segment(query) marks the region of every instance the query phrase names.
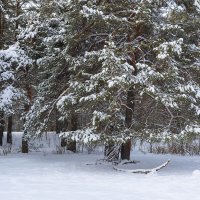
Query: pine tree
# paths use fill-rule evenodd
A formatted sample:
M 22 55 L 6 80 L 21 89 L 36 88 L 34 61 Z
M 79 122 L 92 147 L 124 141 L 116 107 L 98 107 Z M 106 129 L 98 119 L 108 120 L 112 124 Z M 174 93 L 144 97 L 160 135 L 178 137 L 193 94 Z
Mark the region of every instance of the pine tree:
M 141 17 L 135 16 L 134 9 L 143 5 L 145 18 L 149 16 L 144 3 L 133 4 L 127 1 L 116 2 L 117 4 L 109 2 L 94 2 L 90 1 L 76 6 L 77 17 L 84 19 L 85 23 L 83 30 L 80 33 L 76 28 L 72 38 L 70 38 L 73 47 L 68 48 L 68 55 L 76 50 L 80 51 L 73 53 L 73 64 L 70 68 L 72 76 L 67 89 L 68 94 L 62 97 L 57 104 L 63 114 L 70 116 L 72 108 L 77 113 L 89 113 L 88 117 L 91 118 L 91 122 L 85 125 L 83 131 L 78 130 L 76 133 L 83 139 L 89 135 L 89 139 L 93 140 L 95 133 L 100 133 L 103 140 L 113 141 L 116 137 L 116 142 L 120 142 L 124 143 L 122 146 L 121 159 L 130 159 L 130 139 L 132 135 L 134 106 L 135 97 L 136 91 L 133 80 L 137 77 L 137 68 L 136 63 L 140 56 L 137 49 L 132 45 L 135 38 L 139 39 L 143 33 L 149 26 L 148 20 L 145 25 L 141 24 L 134 24 L 133 19 Z M 70 26 L 79 28 L 79 26 L 73 24 Z M 71 20 L 74 15 L 68 15 Z M 65 136 L 71 135 L 75 136 L 69 132 Z M 86 134 L 81 134 L 85 131 Z
M 25 131 L 24 138 L 28 138 L 35 133 L 34 136 L 38 136 L 45 130 L 48 128 L 48 124 L 52 123 L 52 120 L 58 121 L 54 115 L 59 115 L 58 111 L 56 111 L 56 103 L 57 99 L 64 89 L 63 80 L 65 84 L 68 77 L 68 70 L 63 53 L 63 51 L 65 44 L 64 38 L 66 33 L 67 22 L 63 22 L 63 17 L 64 3 L 57 2 L 53 1 L 42 1 L 37 4 L 32 10 L 32 11 L 26 14 L 24 21 L 27 21 L 26 27 L 22 27 L 21 32 L 18 37 L 21 45 L 22 45 L 28 54 L 35 62 L 34 67 L 28 73 L 35 79 L 32 79 L 32 84 L 35 89 L 34 91 L 35 95 L 32 101 L 32 105 L 26 116 L 25 125 Z M 37 73 L 37 77 L 35 76 Z
M 16 36 L 17 30 L 19 24 L 17 21 L 20 19 L 15 19 L 21 16 L 16 16 L 16 10 L 20 8 L 20 6 L 26 1 L 1 1 L 1 40 L 2 38 L 1 46 L 2 50 L 0 50 L 0 109 L 3 114 L 4 112 L 4 118 L 8 117 L 8 136 L 7 141 L 12 144 L 12 115 L 20 111 L 16 108 L 20 106 L 20 102 L 26 101 L 25 95 L 21 83 L 22 78 L 26 71 L 28 65 L 31 65 L 31 60 L 27 56 L 24 51 L 16 40 Z M 18 7 L 15 6 L 18 5 Z M 3 18 L 2 16 L 3 13 Z
M 65 2 L 57 1 L 43 1 L 35 11 L 27 13 L 26 18 L 27 23 L 25 28 L 22 28 L 19 38 L 21 44 L 31 58 L 35 60 L 35 66 L 31 74 L 40 73 L 35 81 L 36 95 L 31 108 L 26 117 L 26 125 L 27 135 L 39 135 L 46 129 L 57 107 L 62 118 L 74 122 L 78 121 L 82 115 L 86 116 L 86 123 L 77 126 L 62 133 L 62 137 L 72 141 L 94 142 L 98 141 L 106 143 L 110 146 L 117 146 L 118 152 L 121 146 L 121 159 L 130 159 L 131 140 L 144 139 L 151 141 L 180 139 L 199 133 L 199 61 L 199 6 L 198 1 L 162 1 L 158 0 L 154 1 L 145 0 L 137 1 L 83 1 L 74 0 Z M 77 119 L 72 121 L 74 115 Z
M 155 1 L 138 1 L 134 3 L 127 1 L 121 1 L 116 3 L 106 2 L 94 2 L 88 1 L 83 5 L 77 4 L 75 9 L 80 9 L 77 13 L 76 18 L 85 18 L 85 28 L 78 32 L 79 25 L 70 25 L 76 28 L 73 35 L 70 39 L 72 47 L 67 49 L 68 54 L 75 51 L 70 69 L 71 79 L 65 94 L 57 104 L 61 112 L 65 115 L 70 116 L 71 109 L 77 113 L 90 113 L 91 117 L 91 123 L 85 125 L 84 129 L 73 132 L 66 132 L 65 137 L 82 138 L 89 136 L 92 141 L 96 133 L 104 139 L 113 140 L 124 142 L 121 154 L 122 159 L 130 159 L 130 138 L 140 136 L 150 139 L 151 137 L 164 138 L 173 137 L 175 133 L 181 137 L 188 130 L 198 130 L 199 100 L 199 83 L 195 81 L 194 75 L 194 69 L 198 68 L 199 51 L 198 42 L 198 30 L 194 26 L 199 27 L 199 12 L 192 3 L 194 9 L 182 2 L 171 1 L 167 2 Z M 132 115 L 138 115 L 135 110 L 135 103 L 139 101 L 143 103 L 138 106 L 143 107 L 145 102 L 153 102 L 150 108 L 150 112 L 147 119 L 146 114 L 138 119 Z M 69 22 L 73 23 L 72 17 L 74 16 L 69 14 Z M 185 113 L 185 107 L 189 109 Z M 199 75 L 199 70 L 195 71 Z

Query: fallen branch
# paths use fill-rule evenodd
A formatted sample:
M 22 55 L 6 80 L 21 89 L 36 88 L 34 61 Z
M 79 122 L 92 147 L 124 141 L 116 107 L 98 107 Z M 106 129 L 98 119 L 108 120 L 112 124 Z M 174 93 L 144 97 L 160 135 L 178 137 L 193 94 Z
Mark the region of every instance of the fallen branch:
M 115 170 L 124 172 L 135 173 L 147 174 L 153 172 L 158 171 L 165 167 L 169 164 L 170 160 L 167 161 L 159 166 L 151 169 L 129 169 L 131 170 L 127 169 L 122 169 L 115 166 L 112 168 Z

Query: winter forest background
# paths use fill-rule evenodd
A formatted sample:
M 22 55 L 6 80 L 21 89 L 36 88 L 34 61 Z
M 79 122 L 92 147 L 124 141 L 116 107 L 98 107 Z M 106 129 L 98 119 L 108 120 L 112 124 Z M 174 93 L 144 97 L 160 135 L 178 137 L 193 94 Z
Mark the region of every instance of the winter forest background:
M 150 145 L 148 151 L 156 153 L 169 153 L 187 155 L 193 155 L 200 154 L 200 9 L 200 0 L 188 0 L 95 0 L 91 1 L 75 0 L 0 0 L 0 6 L 0 145 L 12 144 L 12 131 L 22 132 L 21 150 L 23 154 L 29 152 L 29 142 L 35 138 L 39 138 L 48 132 L 56 132 L 61 139 L 61 146 L 73 152 L 78 152 L 77 146 L 93 151 L 99 146 L 105 146 L 105 157 L 107 161 L 130 159 L 131 148 L 137 143 Z M 6 130 L 8 140 L 3 142 L 3 134 Z
M 12 0 L 0 0 L 0 156 L 0 195 L 2 199 L 11 200 L 51 200 L 65 197 L 75 200 L 105 199 L 116 200 L 130 199 L 145 200 L 178 200 L 199 199 L 200 167 L 200 12 L 200 0 Z M 157 177 L 155 172 L 166 167 L 160 173 Z

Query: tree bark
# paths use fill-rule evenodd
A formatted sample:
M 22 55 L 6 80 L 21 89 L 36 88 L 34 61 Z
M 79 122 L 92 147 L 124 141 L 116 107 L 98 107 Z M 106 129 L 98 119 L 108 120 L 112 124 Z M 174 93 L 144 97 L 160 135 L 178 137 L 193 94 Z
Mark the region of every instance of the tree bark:
M 133 116 L 134 109 L 135 105 L 134 101 L 135 99 L 135 95 L 134 88 L 130 88 L 127 94 L 127 104 L 125 116 L 125 120 L 126 128 L 131 128 Z M 121 158 L 122 160 L 127 159 L 125 160 L 130 160 L 131 143 L 131 142 L 130 138 L 126 143 L 122 144 L 121 151 Z
M 4 145 L 3 144 L 3 139 L 4 125 L 4 112 L 2 111 L 0 111 L 0 146 Z
M 5 15 L 1 9 L 0 10 L 0 49 L 2 49 L 4 45 L 5 41 L 4 42 L 4 37 L 5 33 L 4 35 L 5 27 L 5 16 L 3 15 Z
M 20 6 L 20 1 L 16 1 L 16 11 L 15 9 L 16 13 L 15 14 L 16 18 L 18 18 L 20 14 L 21 4 Z M 17 40 L 18 31 L 19 25 L 19 19 L 17 19 L 15 23 L 15 40 Z
M 127 129 L 130 129 L 132 125 L 133 116 L 135 107 L 135 90 L 134 86 L 131 86 L 128 91 L 127 94 L 127 98 L 125 114 L 125 124 Z M 121 150 L 121 159 L 124 160 L 130 160 L 131 143 L 131 141 L 130 139 L 123 144 L 122 143 Z M 133 66 L 133 70 L 132 73 L 135 77 L 137 74 L 136 59 L 135 54 L 133 51 L 132 53 L 130 48 L 129 58 L 128 63 Z M 130 33 L 129 35 L 128 33 L 128 38 L 127 38 L 129 43 L 131 43 Z
M 3 17 L 3 13 L 0 9 L 0 35 L 2 38 L 3 34 L 4 27 L 3 24 L 4 24 L 3 20 L 4 16 Z
M 70 122 L 70 130 L 72 131 L 76 131 L 78 126 L 78 117 L 75 113 L 73 114 L 72 114 Z M 69 150 L 75 153 L 76 151 L 76 141 L 70 140 L 72 141 L 68 141 L 67 144 L 67 150 Z
M 131 145 L 131 140 L 128 140 L 126 143 L 122 144 L 121 149 L 121 159 L 124 160 L 130 160 L 130 155 L 131 147 L 132 143 Z
M 22 139 L 22 153 L 28 153 L 29 149 L 28 146 L 27 131 L 25 128 Z M 27 98 L 28 96 L 29 102 L 30 103 L 32 102 L 32 96 L 33 96 L 32 94 L 32 90 L 30 84 L 26 84 Z M 24 106 L 24 110 L 26 114 L 28 112 L 30 108 L 30 104 L 25 104 Z M 25 123 L 25 118 L 24 120 L 24 125 Z
M 61 127 L 60 131 L 65 132 L 67 129 L 67 125 L 68 123 L 66 119 L 61 123 L 62 122 L 58 122 L 60 125 L 60 129 Z M 65 138 L 61 138 L 61 147 L 66 147 L 67 146 L 67 142 Z
M 65 118 L 65 120 L 61 122 L 60 121 L 56 122 L 59 123 L 56 125 L 60 126 L 56 128 L 61 132 L 63 132 L 67 131 L 68 127 L 68 122 Z M 67 142 L 65 138 L 61 138 L 61 147 L 66 147 L 67 146 Z
M 59 134 L 61 131 L 61 124 L 59 120 L 57 119 L 57 115 L 56 117 L 56 134 Z
M 29 151 L 27 138 L 23 136 L 22 139 L 22 153 L 28 153 Z M 26 134 L 26 131 L 24 131 L 24 134 Z
M 58 120 L 58 116 L 56 113 L 56 134 L 59 134 L 62 130 L 63 123 L 62 123 Z M 67 143 L 65 139 L 66 138 L 61 138 L 61 144 L 60 142 L 61 147 L 66 147 Z
M 26 135 L 27 137 L 27 131 L 25 128 L 22 138 L 22 153 L 28 153 L 29 149 L 28 151 L 28 141 Z M 29 111 L 29 107 L 31 107 L 27 104 L 25 104 L 24 109 L 26 113 Z M 24 120 L 24 125 L 25 123 L 25 118 Z
M 12 115 L 8 117 L 7 131 L 7 143 L 12 144 L 12 123 L 13 125 L 12 121 L 13 123 L 12 116 Z

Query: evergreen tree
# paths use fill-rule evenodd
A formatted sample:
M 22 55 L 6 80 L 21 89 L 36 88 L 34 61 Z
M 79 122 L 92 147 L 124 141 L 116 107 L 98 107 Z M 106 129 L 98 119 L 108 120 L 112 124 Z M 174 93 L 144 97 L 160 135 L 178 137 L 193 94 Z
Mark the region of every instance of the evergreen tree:
M 63 11 L 65 8 L 63 3 L 52 1 L 43 1 L 38 3 L 35 7 L 33 7 L 31 12 L 29 12 L 25 15 L 26 27 L 22 27 L 21 32 L 18 38 L 19 38 L 20 43 L 28 53 L 28 54 L 35 62 L 34 66 L 29 73 L 33 78 L 31 83 L 35 89 L 35 93 L 32 106 L 26 116 L 25 131 L 24 138 L 28 138 L 33 135 L 34 132 L 36 136 L 40 135 L 43 131 L 47 129 L 49 124 L 52 123 L 52 120 L 59 121 L 55 119 L 54 115 L 59 115 L 56 109 L 56 102 L 60 95 L 64 91 L 66 81 L 69 75 L 68 72 L 68 67 L 64 58 L 63 51 L 65 44 L 64 40 L 66 33 L 67 22 L 63 21 Z
M 1 45 L 0 56 L 0 109 L 4 116 L 4 118 L 8 116 L 8 132 L 7 137 L 8 135 L 7 142 L 12 143 L 11 139 L 12 137 L 11 133 L 12 131 L 12 115 L 18 112 L 17 106 L 20 106 L 19 100 L 27 101 L 26 100 L 22 84 L 23 77 L 27 70 L 27 66 L 31 65 L 31 60 L 27 56 L 23 49 L 21 49 L 20 44 L 16 41 L 16 37 L 17 31 L 19 24 L 19 18 L 21 13 L 20 10 L 22 6 L 25 1 L 8 1 L 1 1 L 1 17 L 0 21 L 1 25 L 0 27 L 1 31 L 1 42 L 0 47 Z
M 82 115 L 86 116 L 86 123 L 77 126 L 62 134 L 62 137 L 72 140 L 88 142 L 101 141 L 121 148 L 121 159 L 130 159 L 131 139 L 143 138 L 149 141 L 162 140 L 180 140 L 189 136 L 195 136 L 199 131 L 199 99 L 200 95 L 199 82 L 199 14 L 200 14 L 198 1 L 173 0 L 169 1 L 156 0 L 152 1 L 147 0 L 133 1 L 83 1 L 73 0 L 65 1 L 42 1 L 40 6 L 25 15 L 26 26 L 22 28 L 18 38 L 22 47 L 35 62 L 34 67 L 30 74 L 40 74 L 35 80 L 36 94 L 31 108 L 26 117 L 26 123 L 27 137 L 33 135 L 39 135 L 48 128 L 48 124 L 57 107 L 63 119 L 67 118 L 71 125 L 80 119 Z
M 75 9 L 81 9 L 77 11 L 76 20 L 84 19 L 86 24 L 82 31 L 77 30 L 81 26 L 73 24 L 73 16 L 68 13 L 69 21 L 75 29 L 70 40 L 73 45 L 67 49 L 68 55 L 76 50 L 73 54 L 73 60 L 70 69 L 71 78 L 66 93 L 57 104 L 59 108 L 64 115 L 70 116 L 71 111 L 78 113 L 86 112 L 91 114 L 91 123 L 85 125 L 84 129 L 73 132 L 66 132 L 65 137 L 82 138 L 89 136 L 93 141 L 95 133 L 104 139 L 125 142 L 122 148 L 121 155 L 122 159 L 130 159 L 130 137 L 145 136 L 149 139 L 153 136 L 159 138 L 177 137 L 184 137 L 189 130 L 196 130 L 199 125 L 198 119 L 199 113 L 199 83 L 194 77 L 194 68 L 197 69 L 199 64 L 198 29 L 193 27 L 199 27 L 199 14 L 198 9 L 193 2 L 190 6 L 184 2 L 168 1 L 139 1 L 132 3 L 128 1 L 102 2 L 95 2 L 89 1 L 82 3 L 74 2 L 73 5 L 77 4 Z M 151 111 L 147 118 L 145 112 L 145 121 L 141 121 L 132 115 L 139 116 L 135 111 L 135 103 L 139 101 L 143 102 L 147 100 L 153 102 L 149 110 Z M 199 75 L 199 70 L 195 71 Z M 140 104 L 141 107 L 145 106 Z

